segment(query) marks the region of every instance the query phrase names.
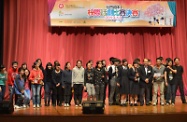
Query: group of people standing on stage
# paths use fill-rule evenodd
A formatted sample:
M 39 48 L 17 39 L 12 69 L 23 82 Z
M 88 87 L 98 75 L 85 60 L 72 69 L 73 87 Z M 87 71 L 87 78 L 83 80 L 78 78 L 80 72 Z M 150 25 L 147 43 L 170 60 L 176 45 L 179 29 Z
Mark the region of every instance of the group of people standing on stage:
M 48 62 L 45 69 L 43 68 L 41 59 L 37 59 L 34 63 L 30 72 L 28 69 L 26 63 L 23 63 L 19 69 L 17 61 L 12 62 L 12 66 L 7 73 L 4 65 L 0 65 L 0 103 L 4 98 L 6 85 L 6 81 L 8 81 L 8 85 L 10 96 L 13 100 L 13 95 L 15 95 L 15 107 L 17 108 L 30 106 L 30 101 L 32 97 L 33 107 L 41 108 L 41 89 L 44 84 L 45 95 L 44 98 L 45 106 L 50 106 L 50 102 L 52 99 L 52 106 L 60 106 L 64 105 L 66 107 L 70 107 L 73 94 L 74 94 L 74 98 L 75 106 L 80 107 L 82 106 L 82 99 L 83 91 L 87 91 L 87 100 L 99 101 L 103 101 L 105 104 L 107 85 L 109 88 L 109 105 L 114 105 L 118 104 L 124 106 L 130 105 L 131 106 L 143 106 L 144 104 L 149 105 L 154 105 L 154 106 L 158 104 L 158 88 L 160 91 L 160 105 L 168 105 L 170 104 L 175 105 L 175 98 L 178 87 L 180 91 L 182 103 L 186 103 L 184 92 L 182 76 L 183 72 L 183 68 L 180 64 L 180 59 L 176 57 L 173 61 L 171 58 L 167 58 L 165 65 L 163 62 L 163 57 L 156 58 L 156 65 L 152 66 L 150 60 L 146 58 L 143 60 L 143 64 L 140 64 L 140 59 L 136 58 L 131 66 L 126 59 L 120 60 L 116 58 L 110 57 L 110 64 L 107 68 L 105 60 L 97 61 L 95 67 L 93 67 L 93 61 L 91 60 L 86 63 L 86 69 L 83 68 L 81 60 L 77 60 L 75 67 L 71 70 L 71 63 L 69 62 L 65 63 L 64 69 L 62 69 L 60 64 L 57 60 L 54 63 Z

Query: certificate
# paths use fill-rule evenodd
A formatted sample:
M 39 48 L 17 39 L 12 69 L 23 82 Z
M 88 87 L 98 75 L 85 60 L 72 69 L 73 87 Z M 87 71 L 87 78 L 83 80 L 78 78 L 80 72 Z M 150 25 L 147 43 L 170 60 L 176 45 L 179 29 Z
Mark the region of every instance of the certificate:
M 154 77 L 161 77 L 161 73 L 154 73 Z

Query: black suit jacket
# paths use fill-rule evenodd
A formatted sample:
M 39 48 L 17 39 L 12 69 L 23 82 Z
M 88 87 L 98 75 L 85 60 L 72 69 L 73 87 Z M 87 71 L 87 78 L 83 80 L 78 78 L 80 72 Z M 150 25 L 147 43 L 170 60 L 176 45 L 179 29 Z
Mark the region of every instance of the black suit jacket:
M 144 65 L 142 65 L 142 66 L 138 68 L 138 70 L 140 77 L 140 87 L 146 87 L 147 85 L 150 86 L 152 85 L 153 76 L 154 72 L 153 73 L 153 68 L 150 66 L 146 67 L 148 68 L 147 73 L 146 75 L 146 73 Z M 149 79 L 149 83 L 146 83 L 145 80 L 146 79 L 148 78 Z

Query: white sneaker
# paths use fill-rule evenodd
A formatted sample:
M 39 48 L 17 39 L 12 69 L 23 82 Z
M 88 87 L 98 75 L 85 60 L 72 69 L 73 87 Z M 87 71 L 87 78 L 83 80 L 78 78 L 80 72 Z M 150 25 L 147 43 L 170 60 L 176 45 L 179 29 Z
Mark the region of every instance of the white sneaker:
M 70 106 L 67 102 L 66 106 L 69 107 Z
M 33 108 L 36 108 L 36 105 L 33 105 Z
M 172 107 L 173 106 L 176 104 L 172 103 Z
M 24 108 L 28 107 L 24 104 L 23 107 Z
M 80 105 L 79 103 L 79 107 L 82 107 L 81 103 Z
M 37 108 L 40 108 L 40 106 L 41 105 L 37 104 Z
M 166 104 L 162 103 L 161 102 L 161 106 L 164 106 Z
M 67 107 L 67 104 L 65 102 L 64 107 Z
M 153 103 L 153 106 L 156 106 L 156 103 Z
M 78 107 L 78 105 L 75 105 L 75 107 Z
M 17 105 L 14 105 L 15 110 L 16 109 L 20 109 L 21 107 Z

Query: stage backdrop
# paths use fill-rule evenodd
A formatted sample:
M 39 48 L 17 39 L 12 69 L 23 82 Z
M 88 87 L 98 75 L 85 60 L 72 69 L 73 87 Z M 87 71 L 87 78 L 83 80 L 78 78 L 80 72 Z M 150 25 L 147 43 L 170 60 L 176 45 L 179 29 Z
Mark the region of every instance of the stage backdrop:
M 88 1 L 74 0 L 76 1 L 68 0 L 56 0 L 56 1 L 49 14 L 50 14 L 50 25 L 53 26 L 88 26 L 121 27 L 170 27 L 175 26 L 176 22 L 176 2 L 170 1 L 123 1 L 125 0 L 117 1 L 109 0 L 105 1 L 101 0 L 92 0 Z M 50 7 L 51 9 L 51 5 L 49 1 Z
M 132 63 L 133 59 L 137 57 L 142 60 L 145 56 L 146 57 L 150 58 L 154 65 L 155 61 L 155 57 L 162 56 L 165 58 L 169 57 L 173 58 L 177 56 L 181 58 L 181 63 L 184 67 L 184 78 L 185 92 L 187 95 L 187 58 L 186 54 L 187 40 L 187 0 L 177 0 L 177 23 L 175 28 L 129 28 L 122 27 L 118 28 L 106 27 L 100 27 L 96 28 L 92 27 L 50 27 L 48 22 L 48 0 L 5 0 L 4 7 L 5 11 L 4 12 L 4 50 L 3 54 L 4 56 L 3 61 L 7 68 L 10 68 L 12 60 L 17 60 L 20 66 L 22 62 L 27 62 L 30 70 L 32 65 L 36 58 L 41 58 L 45 67 L 46 63 L 50 61 L 59 60 L 61 64 L 62 68 L 66 61 L 70 61 L 73 67 L 75 66 L 76 60 L 81 59 L 84 65 L 90 59 L 94 60 L 94 65 L 97 60 L 106 59 L 109 64 L 108 59 L 112 56 L 117 57 L 121 59 L 125 58 L 128 59 L 129 63 Z M 49 1 L 52 5 L 54 1 Z

